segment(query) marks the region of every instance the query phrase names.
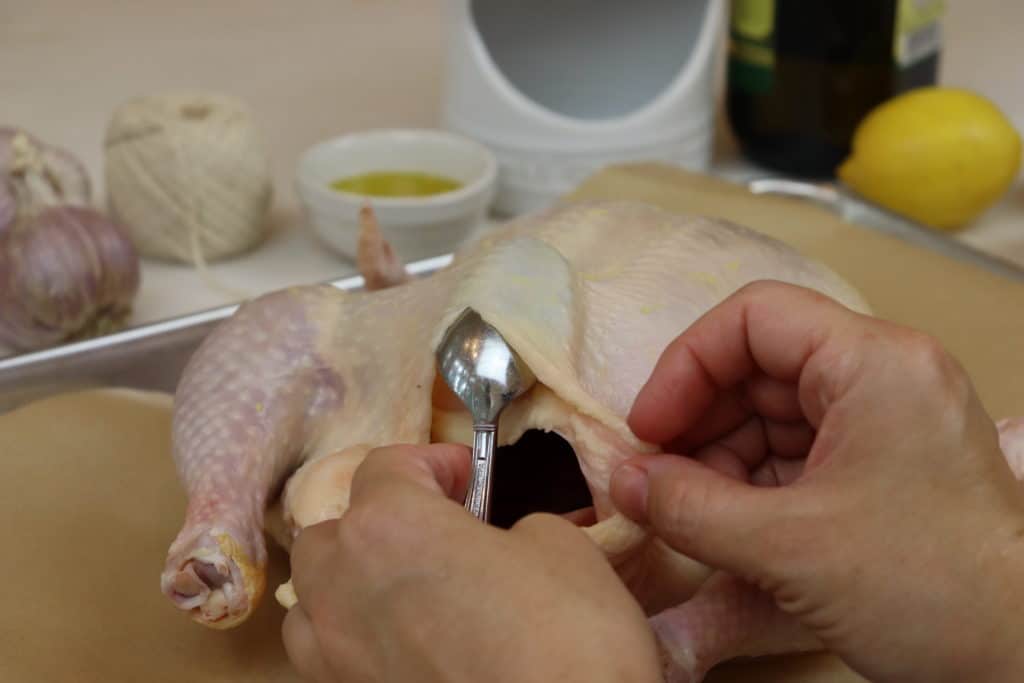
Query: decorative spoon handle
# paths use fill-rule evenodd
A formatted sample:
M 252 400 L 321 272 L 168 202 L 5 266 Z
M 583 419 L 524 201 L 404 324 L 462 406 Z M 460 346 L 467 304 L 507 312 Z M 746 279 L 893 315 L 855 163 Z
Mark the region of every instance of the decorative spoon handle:
M 474 440 L 472 462 L 472 469 L 465 504 L 465 508 L 476 517 L 485 522 L 489 520 L 492 472 L 496 439 L 497 424 L 474 424 Z

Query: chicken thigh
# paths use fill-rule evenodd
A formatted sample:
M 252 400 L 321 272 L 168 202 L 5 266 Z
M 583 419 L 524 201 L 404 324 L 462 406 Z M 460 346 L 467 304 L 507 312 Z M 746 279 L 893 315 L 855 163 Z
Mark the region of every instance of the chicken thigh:
M 870 310 L 855 290 L 827 268 L 758 233 L 722 221 L 675 215 L 639 203 L 596 202 L 560 206 L 512 222 L 458 253 L 451 266 L 426 278 L 409 280 L 370 220 L 360 247 L 361 266 L 373 291 L 349 294 L 321 285 L 279 291 L 246 304 L 207 338 L 188 365 L 176 394 L 173 433 L 175 457 L 189 500 L 184 526 L 171 546 L 160 583 L 175 605 L 210 627 L 226 628 L 245 621 L 264 593 L 267 530 L 286 547 L 301 528 L 345 513 L 352 474 L 369 449 L 390 443 L 473 442 L 469 415 L 437 377 L 433 354 L 448 324 L 468 305 L 497 329 L 537 375 L 538 384 L 503 413 L 499 442 L 513 444 L 528 430 L 555 432 L 572 446 L 595 507 L 586 529 L 646 609 L 662 645 L 668 680 L 697 681 L 720 659 L 814 649 L 818 644 L 752 589 L 708 569 L 672 551 L 615 511 L 608 494 L 611 471 L 628 456 L 657 449 L 634 438 L 624 419 L 664 347 L 698 317 L 747 282 L 769 278 L 813 288 L 860 312 Z M 273 524 L 266 510 L 275 503 L 281 517 Z

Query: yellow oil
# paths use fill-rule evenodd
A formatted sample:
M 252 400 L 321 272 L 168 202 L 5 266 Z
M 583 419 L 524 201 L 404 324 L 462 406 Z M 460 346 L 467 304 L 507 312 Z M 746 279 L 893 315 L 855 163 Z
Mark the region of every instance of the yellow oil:
M 330 184 L 331 188 L 340 191 L 375 197 L 422 197 L 442 194 L 453 191 L 462 187 L 462 183 L 446 177 L 420 172 L 386 171 L 382 172 L 374 172 L 338 179 Z

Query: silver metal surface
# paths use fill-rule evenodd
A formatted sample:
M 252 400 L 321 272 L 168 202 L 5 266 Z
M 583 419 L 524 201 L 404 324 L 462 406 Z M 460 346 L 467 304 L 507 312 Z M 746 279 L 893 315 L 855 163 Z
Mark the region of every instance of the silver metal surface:
M 536 380 L 533 374 L 494 327 L 484 321 L 474 309 L 467 308 L 449 327 L 436 352 L 440 374 L 455 394 L 467 407 L 473 419 L 474 439 L 472 470 L 466 500 L 466 508 L 479 519 L 488 521 L 494 449 L 496 441 L 499 416 L 506 406 L 530 388 Z
M 493 425 L 474 425 L 474 437 L 471 474 L 464 507 L 472 514 L 479 519 L 486 522 L 490 519 L 493 465 L 497 434 L 497 424 Z
M 754 179 L 747 182 L 747 186 L 754 194 L 775 194 L 801 198 L 817 204 L 837 214 L 846 221 L 871 228 L 952 258 L 979 266 L 1010 279 L 1024 282 L 1024 270 L 1014 264 L 977 249 L 948 235 L 929 228 L 860 198 L 840 185 L 821 184 L 781 178 L 768 177 Z
M 0 413 L 11 410 L 30 401 L 66 391 L 98 387 L 119 387 L 143 390 L 173 392 L 188 359 L 214 327 L 234 313 L 238 306 L 230 305 L 135 328 L 93 339 L 64 345 L 54 348 L 0 359 Z M 411 273 L 418 276 L 428 275 L 448 265 L 453 257 L 449 254 L 412 263 L 407 267 Z M 363 288 L 363 277 L 352 276 L 327 283 L 341 290 L 355 291 Z

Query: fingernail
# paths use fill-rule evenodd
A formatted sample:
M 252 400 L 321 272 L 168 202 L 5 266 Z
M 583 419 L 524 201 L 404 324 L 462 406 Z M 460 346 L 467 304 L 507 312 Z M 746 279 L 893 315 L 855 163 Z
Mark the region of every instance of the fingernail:
M 618 509 L 624 514 L 635 521 L 641 521 L 646 519 L 646 514 L 648 490 L 648 473 L 643 469 L 634 465 L 627 464 L 620 467 L 613 473 L 610 489 L 613 502 Z

